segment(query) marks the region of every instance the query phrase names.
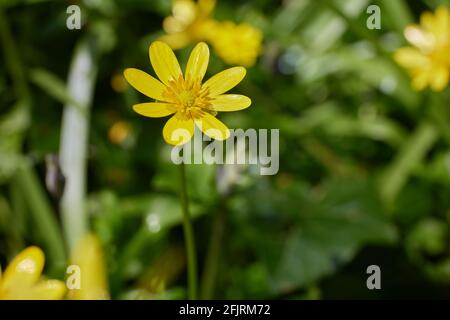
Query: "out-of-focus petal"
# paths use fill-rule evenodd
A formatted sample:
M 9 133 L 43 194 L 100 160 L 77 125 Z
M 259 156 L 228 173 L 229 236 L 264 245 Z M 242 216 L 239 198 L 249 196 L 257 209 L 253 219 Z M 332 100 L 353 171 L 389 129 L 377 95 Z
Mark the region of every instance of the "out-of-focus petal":
M 415 73 L 412 78 L 412 82 L 411 84 L 413 88 L 414 89 L 418 91 L 425 89 L 429 82 L 429 72 L 427 71 L 423 71 L 423 70 Z
M 428 52 L 432 49 L 435 44 L 436 40 L 433 34 L 426 31 L 419 26 L 415 25 L 411 25 L 405 28 L 404 34 L 406 39 L 412 44 L 424 52 Z
M 108 299 L 109 295 L 108 290 L 106 271 L 102 247 L 100 242 L 96 236 L 92 234 L 87 234 L 79 241 L 72 252 L 71 263 L 79 267 L 80 271 L 81 287 L 78 289 L 73 289 L 69 291 L 69 298 L 79 300 L 101 300 Z
M 207 16 L 211 14 L 214 9 L 216 2 L 215 0 L 198 0 L 198 5 L 200 13 L 201 14 L 205 16 Z
M 172 8 L 173 17 L 184 24 L 189 24 L 193 22 L 197 15 L 197 6 L 194 1 L 190 0 L 174 0 Z
M 449 69 L 443 66 L 436 68 L 435 69 L 433 73 L 433 77 L 431 77 L 430 82 L 431 89 L 435 91 L 440 91 L 444 90 L 449 82 Z
M 394 59 L 397 63 L 406 68 L 419 68 L 426 67 L 430 62 L 428 57 L 424 55 L 417 49 L 409 47 L 405 47 L 397 50 L 394 54 Z
M 31 246 L 19 253 L 8 266 L 3 274 L 1 286 L 3 291 L 8 291 L 14 288 L 19 288 L 23 290 L 34 285 L 38 280 L 43 270 L 45 259 L 44 254 L 41 249 L 35 246 Z
M 168 44 L 174 50 L 182 48 L 188 45 L 192 40 L 188 33 L 186 32 L 178 32 L 180 33 L 168 34 L 163 36 L 158 39 Z

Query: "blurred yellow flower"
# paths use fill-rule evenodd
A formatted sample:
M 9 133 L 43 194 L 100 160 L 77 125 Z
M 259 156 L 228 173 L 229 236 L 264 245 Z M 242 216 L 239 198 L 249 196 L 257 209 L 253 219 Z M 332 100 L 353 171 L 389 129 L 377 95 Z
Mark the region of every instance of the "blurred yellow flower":
M 230 134 L 228 128 L 215 117 L 218 111 L 235 111 L 248 108 L 252 101 L 246 96 L 234 94 L 223 94 L 234 87 L 245 77 L 246 71 L 245 67 L 235 67 L 227 69 L 217 74 L 202 84 L 203 78 L 206 72 L 209 61 L 209 47 L 203 42 L 196 45 L 191 53 L 183 76 L 181 69 L 174 53 L 168 45 L 163 42 L 157 41 L 151 44 L 149 50 L 150 60 L 154 70 L 161 82 L 139 69 L 129 68 L 124 71 L 125 78 L 134 88 L 147 96 L 156 100 L 155 102 L 137 104 L 133 106 L 135 112 L 148 117 L 162 117 L 174 114 L 167 122 L 163 130 L 163 136 L 166 142 L 173 145 L 183 144 L 190 140 L 194 132 L 195 125 L 199 127 L 206 135 L 218 140 L 226 140 Z M 177 129 L 184 129 L 182 133 Z
M 246 23 L 236 24 L 230 21 L 226 21 L 222 23 L 216 23 L 214 30 L 214 36 L 210 40 L 217 54 L 227 63 L 241 65 L 249 67 L 255 64 L 256 60 L 262 51 L 262 45 L 263 35 L 260 30 Z
M 45 259 L 44 254 L 40 248 L 32 246 L 19 253 L 10 263 L 2 275 L 0 271 L 0 300 L 47 300 L 62 299 L 65 293 L 66 289 L 64 282 L 57 280 L 47 280 L 41 279 L 41 275 L 44 265 Z
M 68 293 L 68 298 L 78 300 L 102 300 L 109 299 L 109 294 L 107 282 L 107 278 L 102 248 L 100 242 L 96 236 L 92 234 L 88 234 L 79 240 L 72 253 L 71 260 L 71 264 L 78 266 L 80 271 L 80 283 L 81 285 L 79 289 L 71 289 Z
M 131 133 L 131 128 L 129 124 L 125 121 L 120 120 L 114 123 L 111 127 L 108 132 L 108 137 L 111 142 L 118 145 L 124 143 Z
M 408 70 L 412 78 L 412 87 L 417 90 L 422 90 L 429 86 L 435 91 L 442 91 L 447 85 L 449 81 L 450 65 L 450 13 L 448 8 L 440 5 L 434 13 L 426 12 L 421 15 L 420 25 L 410 25 L 405 30 L 405 38 L 414 46 L 401 48 L 395 52 L 394 57 L 396 62 Z
M 163 27 L 167 34 L 163 36 L 160 40 L 165 42 L 170 45 L 173 49 L 177 49 L 182 48 L 192 43 L 207 40 L 209 37 L 215 22 L 211 17 L 211 14 L 215 6 L 215 0 L 199 0 L 196 2 L 192 0 L 173 0 L 172 11 L 172 16 L 166 17 L 163 22 Z

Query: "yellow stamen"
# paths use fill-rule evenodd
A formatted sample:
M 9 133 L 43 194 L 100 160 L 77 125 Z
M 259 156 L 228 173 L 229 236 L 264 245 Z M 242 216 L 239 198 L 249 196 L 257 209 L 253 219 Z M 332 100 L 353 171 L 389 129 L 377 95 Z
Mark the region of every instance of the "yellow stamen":
M 197 119 L 202 117 L 205 113 L 216 114 L 212 108 L 211 99 L 207 88 L 202 88 L 199 80 L 186 78 L 186 80 L 180 75 L 179 78 L 175 80 L 171 80 L 166 90 L 163 94 L 166 98 L 176 106 L 179 115 L 185 118 Z

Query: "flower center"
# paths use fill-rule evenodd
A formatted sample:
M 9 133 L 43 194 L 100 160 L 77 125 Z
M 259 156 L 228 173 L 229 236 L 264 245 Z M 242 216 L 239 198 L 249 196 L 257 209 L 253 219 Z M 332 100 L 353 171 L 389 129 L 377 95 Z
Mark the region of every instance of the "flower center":
M 211 104 L 208 90 L 201 87 L 201 82 L 199 81 L 188 79 L 185 80 L 181 75 L 177 80 L 171 80 L 164 95 L 175 107 L 178 114 L 186 119 L 196 119 L 201 117 L 206 113 L 215 114 Z
M 178 98 L 179 103 L 185 107 L 185 108 L 189 108 L 194 105 L 196 98 L 196 97 L 193 91 L 189 91 L 187 90 L 179 93 L 177 98 Z

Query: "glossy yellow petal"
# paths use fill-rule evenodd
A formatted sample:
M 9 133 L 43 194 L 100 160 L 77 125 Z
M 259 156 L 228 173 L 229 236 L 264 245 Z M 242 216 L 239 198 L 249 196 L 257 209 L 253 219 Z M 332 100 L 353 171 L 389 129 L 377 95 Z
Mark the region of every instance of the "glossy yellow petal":
M 159 38 L 159 40 L 164 42 L 168 44 L 174 50 L 182 48 L 188 45 L 192 40 L 191 36 L 186 32 L 180 32 L 178 33 L 177 33 L 165 35 Z
M 247 70 L 243 67 L 232 67 L 221 72 L 215 75 L 205 82 L 203 85 L 204 88 L 208 88 L 210 96 L 216 96 L 226 92 L 234 87 L 239 83 L 240 83 L 245 76 Z
M 92 234 L 87 234 L 79 241 L 72 252 L 71 263 L 78 266 L 80 269 L 81 288 L 77 289 L 69 290 L 69 299 L 86 300 L 101 300 L 108 299 L 109 295 L 108 291 L 107 278 L 103 252 L 100 242 L 96 236 Z
M 180 145 L 185 143 L 190 140 L 194 133 L 194 123 L 192 119 L 188 118 L 176 114 L 170 118 L 165 125 L 163 129 L 163 135 L 164 139 L 168 144 L 175 145 Z
M 7 267 L 3 275 L 1 284 L 2 290 L 7 291 L 11 290 L 13 288 L 19 288 L 24 289 L 32 286 L 37 282 L 43 270 L 45 259 L 44 254 L 40 248 L 33 246 L 27 248 L 18 254 Z
M 131 85 L 137 90 L 147 96 L 154 99 L 161 101 L 165 101 L 163 94 L 166 88 L 162 83 L 154 78 L 150 75 L 138 69 L 133 68 L 129 68 L 124 71 L 124 76 L 127 81 Z
M 236 111 L 244 109 L 251 105 L 251 100 L 247 97 L 243 95 L 231 94 L 220 95 L 215 97 L 211 102 L 212 106 L 215 111 L 221 111 L 225 112 L 230 111 Z
M 405 47 L 397 50 L 394 54 L 394 60 L 400 65 L 406 68 L 421 68 L 425 67 L 430 63 L 428 57 L 424 55 L 417 49 L 409 47 Z
M 208 66 L 209 60 L 209 49 L 205 42 L 199 42 L 192 51 L 189 58 L 186 69 L 185 75 L 185 79 L 188 79 L 201 82 L 206 72 Z
M 230 132 L 226 125 L 219 120 L 215 117 L 210 114 L 206 113 L 204 116 L 199 119 L 195 119 L 195 123 L 201 130 L 204 133 L 210 137 L 217 140 L 225 140 L 229 138 Z
M 430 86 L 432 90 L 436 91 L 440 91 L 444 90 L 449 82 L 449 69 L 445 67 L 439 67 L 434 70 L 433 75 L 430 80 Z
M 167 103 L 158 103 L 154 102 L 156 103 L 145 103 L 137 104 L 133 106 L 133 110 L 137 113 L 147 117 L 154 117 L 152 118 L 164 117 L 172 114 L 176 112 L 176 108 L 174 105 Z
M 159 41 L 155 41 L 150 45 L 149 50 L 149 54 L 151 63 L 155 71 L 159 78 L 164 84 L 169 85 L 170 80 L 177 80 L 182 74 L 179 64 L 175 55 L 171 48 L 165 42 Z

